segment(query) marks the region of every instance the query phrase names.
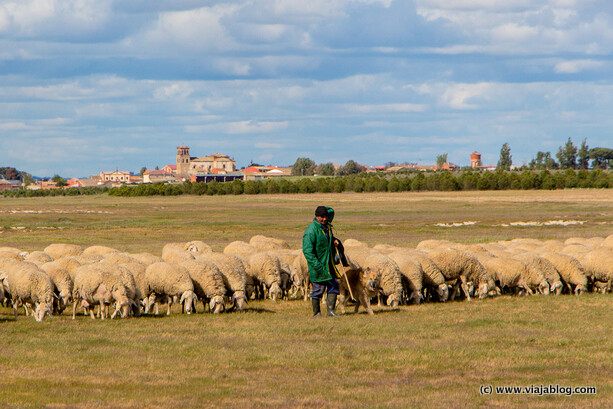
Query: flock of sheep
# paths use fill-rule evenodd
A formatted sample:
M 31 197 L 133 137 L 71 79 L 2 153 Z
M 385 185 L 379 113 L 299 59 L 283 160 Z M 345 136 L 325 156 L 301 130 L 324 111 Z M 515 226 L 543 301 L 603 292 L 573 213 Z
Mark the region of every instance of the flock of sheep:
M 167 304 L 168 315 L 174 302 L 180 304 L 187 315 L 196 311 L 197 302 L 202 302 L 204 311 L 218 312 L 244 309 L 248 300 L 269 298 L 273 300 L 308 296 L 310 283 L 306 261 L 300 250 L 292 250 L 284 240 L 257 235 L 248 242 L 236 241 L 226 246 L 222 253 L 215 253 L 205 242 L 170 243 L 164 246 L 161 257 L 148 253 L 127 253 L 105 246 L 83 247 L 71 244 L 51 244 L 42 251 L 24 252 L 14 247 L 0 247 L 0 302 L 13 306 L 16 320 L 21 306 L 39 322 L 47 315 L 60 314 L 72 304 L 72 319 L 80 307 L 95 320 L 95 307 L 99 306 L 97 314 L 101 319 L 159 313 L 159 304 Z M 372 315 L 371 300 L 377 297 L 379 303 L 396 309 L 400 304 L 418 304 L 425 301 L 446 301 L 458 298 L 485 297 L 509 293 L 521 295 L 595 292 L 608 293 L 613 288 L 613 235 L 603 238 L 572 238 L 565 241 L 524 239 L 482 244 L 465 245 L 443 240 L 428 240 L 420 242 L 414 249 L 380 244 L 372 247 L 351 238 L 343 242 L 349 266 L 341 268 L 339 305 L 343 313 L 350 298 L 355 300 L 355 312 L 361 304 Z

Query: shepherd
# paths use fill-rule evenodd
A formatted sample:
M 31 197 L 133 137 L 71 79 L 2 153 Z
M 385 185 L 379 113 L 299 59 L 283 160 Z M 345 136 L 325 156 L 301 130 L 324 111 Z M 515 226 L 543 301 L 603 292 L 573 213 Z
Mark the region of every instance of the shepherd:
M 338 280 L 341 276 L 336 265 L 342 263 L 343 266 L 348 266 L 344 253 L 342 243 L 334 236 L 331 222 L 334 217 L 334 209 L 324 206 L 318 206 L 315 211 L 315 217 L 303 234 L 303 253 L 307 261 L 312 290 L 310 297 L 312 301 L 313 317 L 321 318 L 320 301 L 325 292 L 327 296 L 327 316 L 332 317 L 338 316 L 335 312 L 336 300 L 339 293 L 339 285 Z

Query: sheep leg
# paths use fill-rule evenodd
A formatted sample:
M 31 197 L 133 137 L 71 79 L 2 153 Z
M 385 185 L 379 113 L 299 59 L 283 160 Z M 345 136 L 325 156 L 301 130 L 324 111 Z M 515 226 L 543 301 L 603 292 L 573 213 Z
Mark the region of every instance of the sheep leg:
M 464 275 L 460 276 L 461 283 L 461 287 L 467 299 L 467 301 L 471 301 L 470 294 L 467 284 L 467 279 Z
M 381 308 L 382 308 L 383 305 L 382 300 L 382 296 L 380 292 L 377 295 L 378 303 L 378 307 Z
M 165 315 L 170 316 L 171 314 L 171 310 L 172 300 L 173 302 L 172 297 L 168 297 L 167 300 L 168 307 L 167 314 Z
M 75 320 L 76 316 L 76 314 L 77 304 L 79 300 L 74 300 L 72 316 L 72 319 Z

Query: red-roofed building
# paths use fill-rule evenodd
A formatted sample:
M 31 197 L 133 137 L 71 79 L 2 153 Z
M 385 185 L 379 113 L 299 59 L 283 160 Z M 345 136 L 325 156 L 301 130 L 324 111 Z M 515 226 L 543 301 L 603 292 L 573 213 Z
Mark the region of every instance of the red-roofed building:
M 162 170 L 169 174 L 176 175 L 177 173 L 177 165 L 166 165 L 160 170 Z
M 163 182 L 174 181 L 175 177 L 170 173 L 168 173 L 164 170 L 152 170 L 150 171 L 148 170 L 143 173 L 143 183 L 150 183 Z

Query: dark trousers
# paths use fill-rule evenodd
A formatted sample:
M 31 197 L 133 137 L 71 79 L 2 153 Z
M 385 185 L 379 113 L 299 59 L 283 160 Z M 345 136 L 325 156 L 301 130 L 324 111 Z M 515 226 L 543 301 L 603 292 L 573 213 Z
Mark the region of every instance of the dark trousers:
M 316 299 L 321 299 L 325 291 L 329 294 L 339 294 L 339 285 L 337 280 L 334 277 L 330 280 L 319 282 L 312 282 L 312 291 L 309 298 Z

